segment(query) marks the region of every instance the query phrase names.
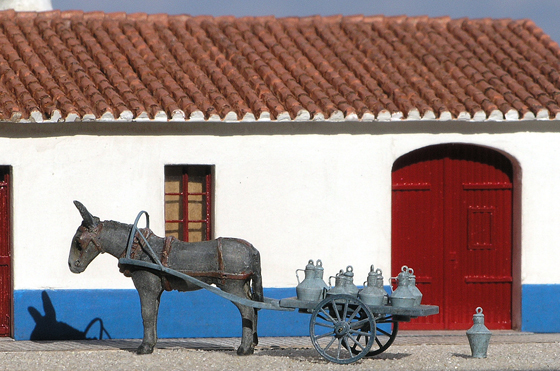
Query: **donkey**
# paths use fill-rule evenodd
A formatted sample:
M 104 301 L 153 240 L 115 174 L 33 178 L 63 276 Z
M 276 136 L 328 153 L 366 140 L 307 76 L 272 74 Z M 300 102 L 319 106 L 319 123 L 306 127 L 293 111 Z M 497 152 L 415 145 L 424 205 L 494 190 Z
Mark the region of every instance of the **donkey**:
M 222 290 L 240 297 L 262 302 L 264 300 L 259 252 L 251 244 L 242 240 L 227 238 L 201 242 L 188 243 L 170 237 L 162 238 L 155 236 L 148 228 L 140 229 L 156 256 L 161 257 L 161 263 L 171 269 L 193 276 L 208 284 L 214 284 Z M 73 201 L 81 215 L 83 220 L 72 240 L 68 263 L 72 273 L 82 273 L 93 259 L 101 253 L 108 253 L 118 258 L 125 256 L 128 238 L 133 225 L 112 221 L 103 221 L 92 215 L 79 201 Z M 121 272 L 132 279 L 139 295 L 144 329 L 142 344 L 137 349 L 138 354 L 151 354 L 157 341 L 157 318 L 161 295 L 164 290 L 193 291 L 201 288 L 174 276 L 166 275 L 159 271 L 128 266 L 121 268 Z M 242 318 L 242 339 L 236 354 L 241 355 L 252 354 L 258 341 L 257 330 L 257 309 L 236 303 Z M 136 235 L 130 258 L 153 262 L 146 250 L 141 237 Z

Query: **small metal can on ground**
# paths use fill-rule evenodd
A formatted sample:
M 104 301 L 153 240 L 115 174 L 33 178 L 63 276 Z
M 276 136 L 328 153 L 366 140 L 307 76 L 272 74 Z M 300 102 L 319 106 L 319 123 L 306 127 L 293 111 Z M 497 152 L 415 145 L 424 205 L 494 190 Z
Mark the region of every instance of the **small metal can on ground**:
M 487 351 L 491 334 L 491 333 L 488 329 L 484 324 L 484 316 L 482 308 L 478 307 L 476 310 L 476 314 L 473 315 L 473 325 L 466 333 L 468 338 L 472 353 L 472 357 L 477 358 L 487 358 Z

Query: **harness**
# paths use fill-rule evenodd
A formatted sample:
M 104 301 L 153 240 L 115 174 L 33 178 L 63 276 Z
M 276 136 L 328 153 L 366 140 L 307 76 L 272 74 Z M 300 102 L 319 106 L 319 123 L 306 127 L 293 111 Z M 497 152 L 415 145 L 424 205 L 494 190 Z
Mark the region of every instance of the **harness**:
M 82 253 L 80 254 L 80 258 L 82 257 L 86 250 L 90 242 L 93 243 L 97 250 L 101 253 L 105 253 L 105 251 L 102 247 L 98 239 L 98 235 L 99 235 L 103 227 L 103 223 L 98 223 L 93 229 L 89 229 L 82 225 L 77 229 L 82 232 L 78 241 L 82 249 Z
M 217 252 L 216 257 L 218 270 L 212 271 L 195 271 L 179 270 L 183 273 L 194 278 L 216 278 L 220 280 L 222 284 L 225 284 L 226 280 L 248 280 L 253 274 L 253 272 L 233 273 L 229 273 L 225 272 L 225 267 L 223 257 L 223 251 L 222 246 L 223 238 L 217 238 Z M 171 253 L 173 243 L 178 240 L 172 236 L 167 236 L 164 240 L 160 261 L 163 267 L 169 268 L 169 257 Z M 136 254 L 145 244 L 139 236 L 136 235 L 132 246 L 131 259 L 133 259 Z M 161 276 L 163 288 L 167 291 L 172 291 L 172 286 L 165 274 Z M 120 272 L 126 276 L 130 278 L 133 268 L 123 266 L 119 264 Z M 148 228 L 139 230 L 145 235 L 146 239 L 153 234 Z M 124 257 L 125 253 L 120 257 Z
M 137 254 L 137 253 L 141 251 L 146 245 L 146 244 L 143 239 L 147 240 L 154 235 L 154 234 L 151 229 L 147 228 L 140 228 L 139 231 L 145 239 L 140 238 L 138 231 L 135 235 L 131 248 L 130 258 L 134 260 Z M 120 258 L 124 258 L 126 255 L 126 250 L 121 254 Z
M 217 271 L 208 271 L 204 272 L 196 271 L 187 271 L 181 270 L 181 272 L 192 277 L 217 278 L 221 280 L 222 284 L 224 284 L 226 280 L 246 280 L 253 275 L 253 272 L 233 273 L 229 273 L 225 272 L 225 268 L 223 258 L 223 253 L 222 244 L 223 238 L 216 238 L 217 244 L 217 253 L 216 257 L 217 261 L 218 269 Z
M 133 242 L 131 246 L 130 259 L 135 259 L 138 254 L 146 245 L 143 239 L 147 240 L 154 234 L 151 229 L 147 228 L 139 228 L 135 235 Z M 131 277 L 131 273 L 132 273 L 131 269 L 127 268 L 119 263 L 119 271 L 127 277 Z M 125 249 L 119 258 L 125 258 L 127 252 Z M 144 239 L 140 238 L 139 232 L 143 235 Z
M 192 277 L 209 278 L 216 278 L 220 280 L 223 285 L 228 280 L 248 280 L 254 272 L 230 273 L 225 272 L 225 267 L 223 257 L 223 250 L 222 246 L 223 238 L 217 238 L 216 255 L 218 269 L 215 271 L 208 271 L 204 272 L 198 271 L 185 271 L 181 270 L 181 272 Z M 100 253 L 106 253 L 98 239 L 103 227 L 103 223 L 99 223 L 91 230 L 83 226 L 78 227 L 81 234 L 78 242 L 82 250 L 80 260 L 91 242 Z M 155 234 L 148 228 L 139 228 L 135 235 L 131 246 L 130 259 L 137 259 L 140 252 L 146 248 L 146 241 Z M 177 239 L 171 236 L 167 236 L 164 240 L 163 248 L 160 259 L 161 264 L 165 267 L 168 267 L 168 261 L 172 249 L 172 245 Z M 128 266 L 124 266 L 119 263 L 119 271 L 130 278 L 134 269 Z M 165 275 L 161 276 L 163 288 L 167 291 L 171 291 L 172 287 Z M 121 254 L 120 258 L 124 258 L 126 255 L 126 250 Z M 140 232 L 144 238 L 139 237 Z

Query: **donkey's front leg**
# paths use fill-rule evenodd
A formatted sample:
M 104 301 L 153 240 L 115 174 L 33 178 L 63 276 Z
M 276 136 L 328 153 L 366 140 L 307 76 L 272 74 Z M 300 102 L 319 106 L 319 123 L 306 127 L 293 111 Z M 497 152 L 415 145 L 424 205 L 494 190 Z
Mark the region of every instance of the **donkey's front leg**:
M 151 354 L 157 341 L 157 320 L 160 300 L 163 290 L 160 277 L 147 271 L 143 271 L 139 270 L 132 273 L 132 278 L 135 286 L 139 294 L 141 306 L 141 311 L 143 322 L 144 332 L 142 344 L 137 348 L 137 354 Z

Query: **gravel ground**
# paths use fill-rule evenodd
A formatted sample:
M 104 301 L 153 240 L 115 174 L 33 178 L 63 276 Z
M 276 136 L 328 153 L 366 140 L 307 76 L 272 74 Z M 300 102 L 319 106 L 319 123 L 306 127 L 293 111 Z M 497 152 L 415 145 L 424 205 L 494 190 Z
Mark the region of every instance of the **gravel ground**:
M 253 356 L 239 357 L 232 351 L 216 350 L 210 351 L 184 348 L 158 349 L 152 355 L 138 356 L 130 350 L 92 350 L 12 352 L 0 352 L 0 370 L 25 370 L 29 371 L 46 370 L 93 370 L 97 371 L 108 370 L 163 370 L 167 371 L 180 370 L 364 370 L 481 370 L 560 370 L 560 343 L 545 343 L 490 344 L 487 359 L 472 359 L 469 345 L 394 345 L 385 352 L 373 358 L 363 359 L 351 365 L 340 365 L 329 363 L 319 356 L 313 348 L 258 349 Z

